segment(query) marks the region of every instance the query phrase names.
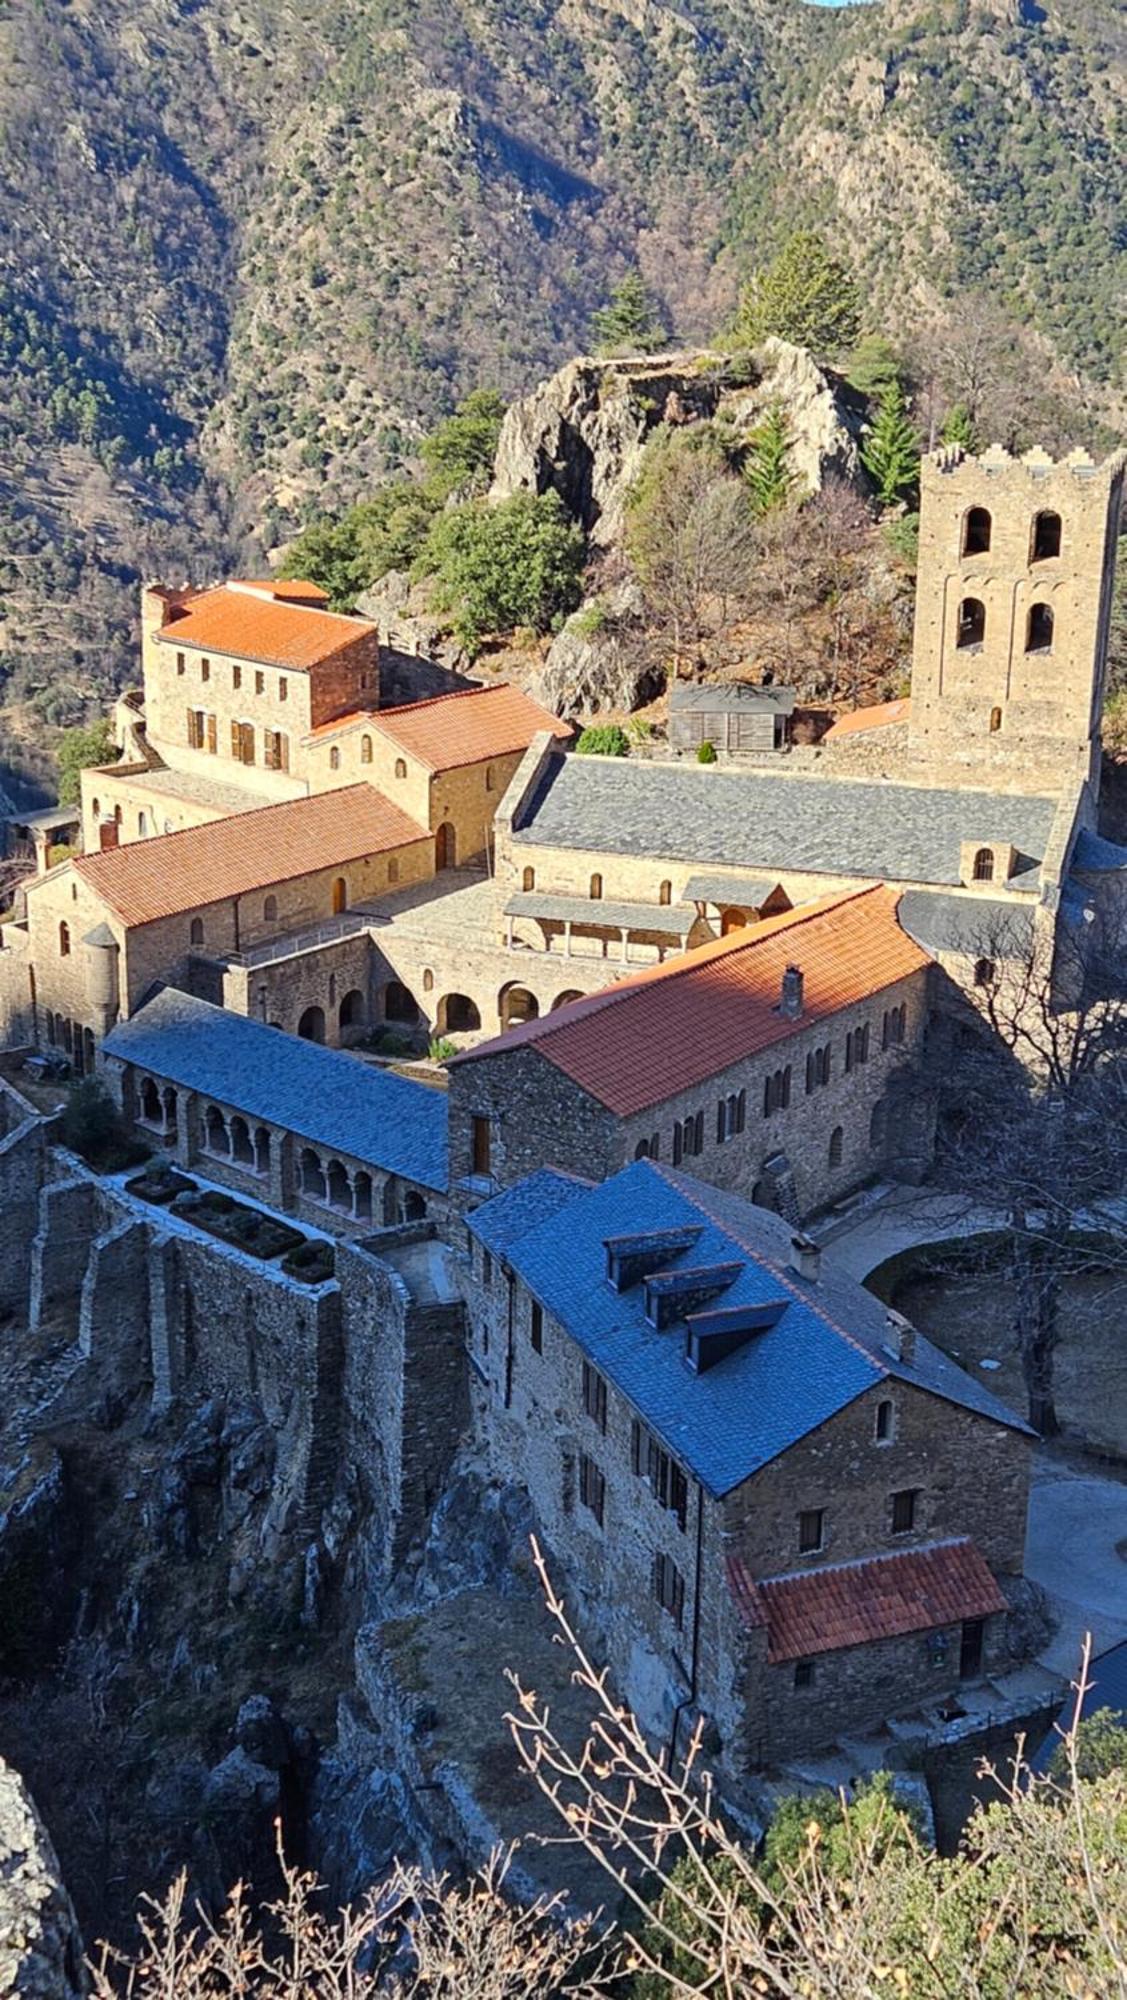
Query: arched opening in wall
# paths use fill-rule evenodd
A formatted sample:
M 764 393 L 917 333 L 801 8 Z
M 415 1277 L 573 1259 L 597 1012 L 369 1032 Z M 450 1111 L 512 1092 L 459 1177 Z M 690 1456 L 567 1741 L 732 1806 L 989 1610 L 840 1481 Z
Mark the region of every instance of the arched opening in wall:
M 57 1016 L 60 1041 L 69 1055 L 74 1053 L 74 1040 L 72 1024 L 68 1018 Z
M 522 873 L 522 890 L 527 894 L 535 890 L 535 869 L 531 866 L 526 866 Z
M 394 1227 L 400 1222 L 400 1184 L 395 1176 L 389 1174 L 383 1182 L 381 1201 L 382 1222 L 385 1227 Z
M 266 922 L 276 921 L 278 912 L 277 897 L 271 894 L 265 898 L 263 908 L 263 917 Z
M 61 921 L 58 928 L 58 948 L 60 957 L 65 957 L 70 954 L 71 942 L 69 925 L 65 921 Z
M 720 917 L 721 936 L 725 936 L 737 929 L 745 927 L 749 921 L 749 914 L 746 909 L 736 906 L 729 906 L 721 910 Z
M 92 817 L 96 820 L 100 817 L 100 800 L 96 797 L 92 799 L 91 806 Z
M 311 1148 L 304 1148 L 299 1157 L 299 1180 L 301 1193 L 317 1201 L 324 1203 L 327 1199 L 327 1185 L 324 1171 L 318 1155 Z
M 82 1045 L 84 1073 L 88 1075 L 93 1074 L 95 1066 L 95 1039 L 92 1029 L 87 1027 L 82 1030 Z
M 842 1164 L 844 1144 L 844 1130 L 840 1125 L 832 1129 L 828 1150 L 828 1164 L 831 1169 L 839 1168 Z
M 260 1126 L 256 1128 L 254 1139 L 254 1166 L 257 1174 L 267 1176 L 270 1170 L 270 1135 L 267 1128 Z
M 600 873 L 595 873 L 590 877 L 589 886 L 589 900 L 601 900 L 603 895 L 603 879 Z
M 340 767 L 340 749 L 335 746 L 330 749 L 329 760 L 330 771 L 338 771 Z
M 561 993 L 551 1002 L 550 1011 L 555 1011 L 585 997 L 581 990 L 575 989 L 568 989 Z
M 46 1009 L 44 1021 L 48 1045 L 52 1047 L 56 1045 L 56 1024 L 54 1012 Z
M 457 844 L 455 827 L 451 822 L 445 821 L 439 824 L 436 834 L 436 870 L 450 869 L 456 866 L 457 858 Z
M 396 980 L 390 980 L 384 989 L 383 1002 L 384 1020 L 412 1025 L 417 1022 L 419 1011 L 415 997 L 405 985 Z
M 511 984 L 502 988 L 498 997 L 498 1006 L 502 1028 L 506 1029 L 524 1022 L 536 1020 L 539 1016 L 539 1003 L 531 991 L 518 984 Z
M 146 836 L 148 831 L 148 826 L 147 815 L 143 810 L 138 813 L 138 837 L 142 838 Z
M 989 511 L 981 507 L 972 507 L 964 517 L 961 553 L 965 557 L 972 557 L 989 552 L 992 538 L 992 519 Z
M 1033 563 L 1059 558 L 1062 544 L 1062 522 L 1059 513 L 1049 510 L 1038 512 L 1034 520 L 1031 541 L 1031 559 Z
M 204 927 L 202 919 L 196 918 L 191 920 L 189 934 L 189 941 L 191 946 L 202 946 L 204 942 Z
M 460 1033 L 478 1031 L 481 1025 L 480 1013 L 475 1003 L 466 995 L 459 993 L 450 993 L 440 1000 L 438 1010 L 438 1027 L 440 1033 Z
M 672 882 L 664 879 L 659 886 L 658 902 L 660 906 L 667 907 L 672 903 Z
M 983 847 L 979 849 L 974 856 L 972 878 L 976 882 L 992 882 L 994 878 L 994 855 L 992 849 Z
M 142 1080 L 140 1096 L 142 1120 L 151 1125 L 163 1125 L 163 1109 L 158 1087 L 150 1077 Z
M 345 878 L 339 877 L 333 881 L 331 896 L 331 909 L 333 915 L 345 913 L 348 906 L 348 887 Z
M 989 727 L 990 733 L 996 733 L 1000 732 L 1002 725 L 1002 709 L 996 706 L 990 710 Z
M 356 1173 L 354 1184 L 354 1214 L 357 1220 L 371 1222 L 373 1215 L 373 1185 L 372 1176 L 363 1169 Z
M 888 1136 L 888 1113 L 886 1101 L 882 1098 L 874 1106 L 870 1117 L 869 1136 L 870 1147 L 873 1152 L 882 1153 L 886 1147 Z
M 223 1115 L 216 1106 L 208 1106 L 205 1113 L 205 1145 L 207 1151 L 225 1157 L 229 1155 L 231 1150 L 230 1140 Z
M 406 761 L 401 758 L 396 758 L 394 768 L 394 774 L 395 778 L 401 780 L 407 778 L 407 768 Z
M 424 992 L 428 993 L 433 991 L 435 980 L 433 971 L 429 968 L 425 968 L 423 972 L 422 983 Z
M 343 1165 L 337 1160 L 331 1160 L 328 1165 L 327 1180 L 329 1205 L 339 1211 L 350 1214 L 352 1209 L 352 1192 L 347 1172 Z
M 297 1032 L 299 1037 L 318 1043 L 323 1043 L 325 1036 L 325 1017 L 323 1009 L 315 1005 L 305 1009 L 299 1019 Z
M 417 1191 L 412 1189 L 406 1191 L 403 1200 L 403 1220 L 408 1223 L 424 1220 L 427 1212 L 425 1198 Z
M 959 605 L 956 644 L 959 649 L 972 649 L 980 647 L 984 641 L 986 622 L 986 609 L 983 601 L 969 596 Z
M 162 1093 L 163 1122 L 167 1132 L 175 1134 L 178 1121 L 178 1095 L 176 1090 L 171 1087 L 166 1087 Z
M 231 1120 L 230 1129 L 231 1155 L 235 1162 L 253 1168 L 255 1161 L 254 1149 L 247 1120 L 240 1115 L 234 1115 Z
M 363 1027 L 365 1020 L 365 1006 L 364 995 L 360 989 L 351 989 L 342 998 L 339 1009 L 339 1026 L 341 1031 Z
M 772 1182 L 764 1177 L 753 1183 L 751 1198 L 753 1204 L 774 1212 L 778 1212 L 777 1200 L 775 1188 Z
M 1027 653 L 1052 653 L 1054 640 L 1054 612 L 1047 603 L 1035 603 L 1029 609 L 1025 649 Z
M 122 808 L 120 804 L 114 806 L 113 819 L 115 824 L 120 828 L 122 821 Z
M 371 735 L 364 734 L 361 739 L 361 765 L 371 765 L 373 758 L 373 747 Z
M 975 986 L 982 987 L 989 986 L 994 980 L 996 968 L 994 960 L 988 957 L 980 957 L 975 962 L 973 973 L 973 979 Z

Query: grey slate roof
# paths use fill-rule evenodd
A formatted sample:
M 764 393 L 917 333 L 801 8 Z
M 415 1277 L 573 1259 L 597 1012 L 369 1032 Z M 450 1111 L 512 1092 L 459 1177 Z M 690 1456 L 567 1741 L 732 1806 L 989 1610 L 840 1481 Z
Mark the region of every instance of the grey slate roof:
M 892 1377 L 976 1412 L 994 1423 L 1029 1433 L 1027 1425 L 919 1334 L 912 1362 L 901 1362 L 886 1345 L 892 1338 L 885 1306 L 852 1280 L 836 1275 L 826 1257 L 818 1284 L 803 1283 L 788 1267 L 791 1230 L 780 1218 L 678 1172 L 643 1159 L 596 1186 L 573 1183 L 569 1200 L 561 1176 L 537 1175 L 473 1212 L 468 1228 L 491 1248 L 503 1243 L 508 1261 L 543 1307 L 626 1397 L 681 1463 L 715 1496 L 729 1492 L 875 1384 Z M 704 1373 L 695 1375 L 685 1360 L 684 1322 L 657 1331 L 645 1317 L 642 1284 L 617 1293 L 606 1279 L 605 1240 L 688 1227 L 700 1232 L 668 1269 L 735 1264 L 739 1273 L 716 1303 L 726 1308 L 787 1301 L 775 1323 Z
M 674 685 L 669 690 L 669 705 L 671 712 L 737 713 L 744 710 L 791 715 L 797 702 L 794 688 L 782 686 L 765 686 L 739 681 L 730 682 Z
M 695 911 L 676 906 L 666 906 L 650 903 L 633 903 L 519 891 L 503 906 L 506 915 L 620 930 L 645 931 L 687 937 L 697 919 Z
M 902 929 L 927 951 L 959 954 L 970 957 L 990 956 L 992 948 L 1003 947 L 1010 956 L 1020 956 L 1028 951 L 1032 932 L 1035 905 L 976 895 L 947 894 L 909 889 L 901 897 L 896 914 Z
M 568 848 L 682 859 L 693 863 L 947 884 L 959 882 L 959 846 L 964 840 L 1008 842 L 1037 869 L 1043 857 L 1056 810 L 1054 799 L 837 779 L 833 781 L 623 759 L 561 755 L 551 759 L 514 827 L 514 840 Z
M 716 906 L 732 905 L 744 908 L 759 908 L 779 885 L 776 880 L 740 880 L 732 876 L 694 875 L 686 884 L 683 894 L 683 901 L 695 903 L 710 903 Z
M 374 1068 L 346 1054 L 289 1035 L 166 986 L 127 1021 L 118 1024 L 104 1042 L 104 1052 L 265 1123 L 280 1126 L 319 1146 L 436 1191 L 447 1188 L 447 1102 L 445 1092 Z

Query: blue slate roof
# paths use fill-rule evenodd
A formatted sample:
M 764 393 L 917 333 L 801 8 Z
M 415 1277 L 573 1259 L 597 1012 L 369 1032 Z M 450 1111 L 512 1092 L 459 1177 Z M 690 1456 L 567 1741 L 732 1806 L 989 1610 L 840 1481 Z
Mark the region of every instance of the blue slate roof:
M 473 1216 L 474 1232 L 487 1250 L 500 1257 L 507 1257 L 513 1246 L 535 1226 L 550 1219 L 562 1208 L 574 1200 L 577 1193 L 595 1184 L 557 1169 L 543 1168 L 531 1174 L 478 1209 Z
M 371 1067 L 350 1056 L 292 1036 L 171 988 L 162 988 L 129 1020 L 115 1027 L 104 1043 L 104 1052 L 256 1119 L 282 1127 L 315 1144 L 438 1192 L 448 1184 L 447 1093 Z
M 886 1308 L 861 1286 L 834 1274 L 827 1256 L 817 1285 L 804 1282 L 787 1267 L 792 1230 L 777 1216 L 670 1169 L 644 1159 L 595 1187 L 572 1186 L 572 1199 L 564 1200 L 559 1176 L 537 1175 L 521 1209 L 519 1187 L 476 1210 L 468 1226 L 485 1243 L 498 1236 L 489 1211 L 499 1207 L 508 1260 L 533 1295 L 628 1400 L 686 1469 L 716 1498 L 731 1491 L 881 1380 L 897 1378 L 1019 1431 L 1029 1428 L 918 1333 L 913 1361 L 903 1364 L 884 1348 L 891 1337 Z M 726 1309 L 786 1298 L 787 1307 L 774 1325 L 701 1375 L 686 1365 L 683 1321 L 658 1333 L 645 1317 L 642 1284 L 617 1293 L 606 1280 L 605 1239 L 696 1226 L 701 1234 L 667 1269 L 739 1263 L 741 1272 L 716 1303 Z

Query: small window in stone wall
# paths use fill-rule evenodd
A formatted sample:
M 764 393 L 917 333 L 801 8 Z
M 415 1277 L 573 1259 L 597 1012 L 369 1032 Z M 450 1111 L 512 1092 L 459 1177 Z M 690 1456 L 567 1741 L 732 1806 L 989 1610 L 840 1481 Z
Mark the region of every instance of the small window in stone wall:
M 659 889 L 659 904 L 662 906 L 670 906 L 672 898 L 672 883 L 667 880 L 661 882 Z
M 829 1083 L 831 1076 L 831 1047 L 827 1044 L 810 1052 L 806 1059 L 805 1091 L 807 1095 Z
M 240 690 L 242 683 L 242 670 L 240 665 L 236 664 L 232 670 L 232 686 L 235 691 Z
M 603 893 L 603 879 L 600 873 L 595 873 L 590 877 L 589 890 L 589 900 L 601 900 Z
M 604 1434 L 607 1428 L 607 1384 L 601 1373 L 585 1360 L 582 1369 L 582 1395 L 584 1412 Z
M 815 1684 L 815 1662 L 808 1660 L 795 1662 L 793 1676 L 793 1684 L 796 1691 L 806 1691 L 812 1689 Z
M 524 868 L 522 875 L 522 888 L 525 893 L 532 892 L 535 888 L 535 871 L 533 867 L 529 866 Z
M 800 1511 L 798 1518 L 798 1548 L 800 1554 L 820 1552 L 824 1545 L 825 1510 L 819 1508 Z
M 866 1023 L 851 1030 L 846 1036 L 845 1053 L 845 1069 L 848 1074 L 868 1061 L 870 1050 L 870 1025 Z
M 893 1441 L 895 1429 L 895 1410 L 891 1399 L 881 1399 L 876 1406 L 874 1425 L 874 1441 L 879 1444 L 887 1444 Z
M 604 1525 L 605 1507 L 605 1477 L 592 1459 L 585 1453 L 581 1453 L 579 1460 L 579 1495 L 581 1503 L 591 1512 L 600 1528 Z
M 913 1531 L 917 1523 L 919 1496 L 918 1489 L 904 1489 L 891 1495 L 891 1532 L 895 1535 L 906 1534 Z
M 361 765 L 371 765 L 373 758 L 373 749 L 372 738 L 366 734 L 361 737 Z
M 684 1580 L 675 1563 L 663 1553 L 658 1552 L 654 1558 L 652 1580 L 653 1595 L 658 1603 L 670 1616 L 678 1628 L 682 1626 L 684 1614 Z
M 59 924 L 59 956 L 69 956 L 71 947 L 69 927 L 65 921 Z
M 256 671 L 255 678 L 255 694 L 262 695 L 265 690 L 265 677 L 264 673 L 260 671 Z
M 190 929 L 190 944 L 194 946 L 204 944 L 204 927 L 201 919 L 196 918 L 191 920 Z
M 434 986 L 434 974 L 431 969 L 427 968 L 423 971 L 422 983 L 424 992 L 429 992 L 433 990 Z
M 840 1167 L 843 1159 L 844 1133 L 843 1128 L 839 1125 L 833 1129 L 830 1138 L 828 1152 L 828 1163 L 831 1170 Z
M 486 792 L 492 792 L 495 787 L 495 781 L 493 767 L 486 764 L 484 776 L 484 783 Z
M 396 779 L 405 779 L 407 776 L 407 765 L 405 759 L 399 758 L 395 760 L 394 773 Z
M 329 761 L 330 769 L 335 772 L 340 769 L 340 749 L 335 746 L 330 749 Z
M 395 885 L 399 880 L 399 859 L 393 856 L 388 860 L 387 877 L 389 885 Z M 433 974 L 431 980 L 433 986 Z
M 278 913 L 277 898 L 273 895 L 269 895 L 264 899 L 263 911 L 264 921 L 271 922 L 275 921 Z
M 492 1257 L 489 1249 L 483 1249 L 482 1256 L 482 1282 L 487 1286 L 492 1283 L 493 1269 Z
M 541 1354 L 543 1350 L 543 1310 L 539 1302 L 533 1299 L 530 1305 L 529 1334 L 531 1348 L 536 1354 Z

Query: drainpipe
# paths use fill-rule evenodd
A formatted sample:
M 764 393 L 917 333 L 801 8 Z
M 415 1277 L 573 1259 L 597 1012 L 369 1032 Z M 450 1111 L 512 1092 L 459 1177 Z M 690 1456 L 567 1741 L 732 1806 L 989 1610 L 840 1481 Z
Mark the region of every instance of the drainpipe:
M 700 1630 L 700 1592 L 702 1568 L 703 1530 L 703 1487 L 697 1482 L 697 1496 L 691 1654 L 689 1678 L 689 1692 L 677 1705 L 674 1712 L 667 1754 L 667 1770 L 673 1771 L 677 1750 L 677 1743 L 681 1718 L 686 1708 L 695 1702 L 698 1689 Z

